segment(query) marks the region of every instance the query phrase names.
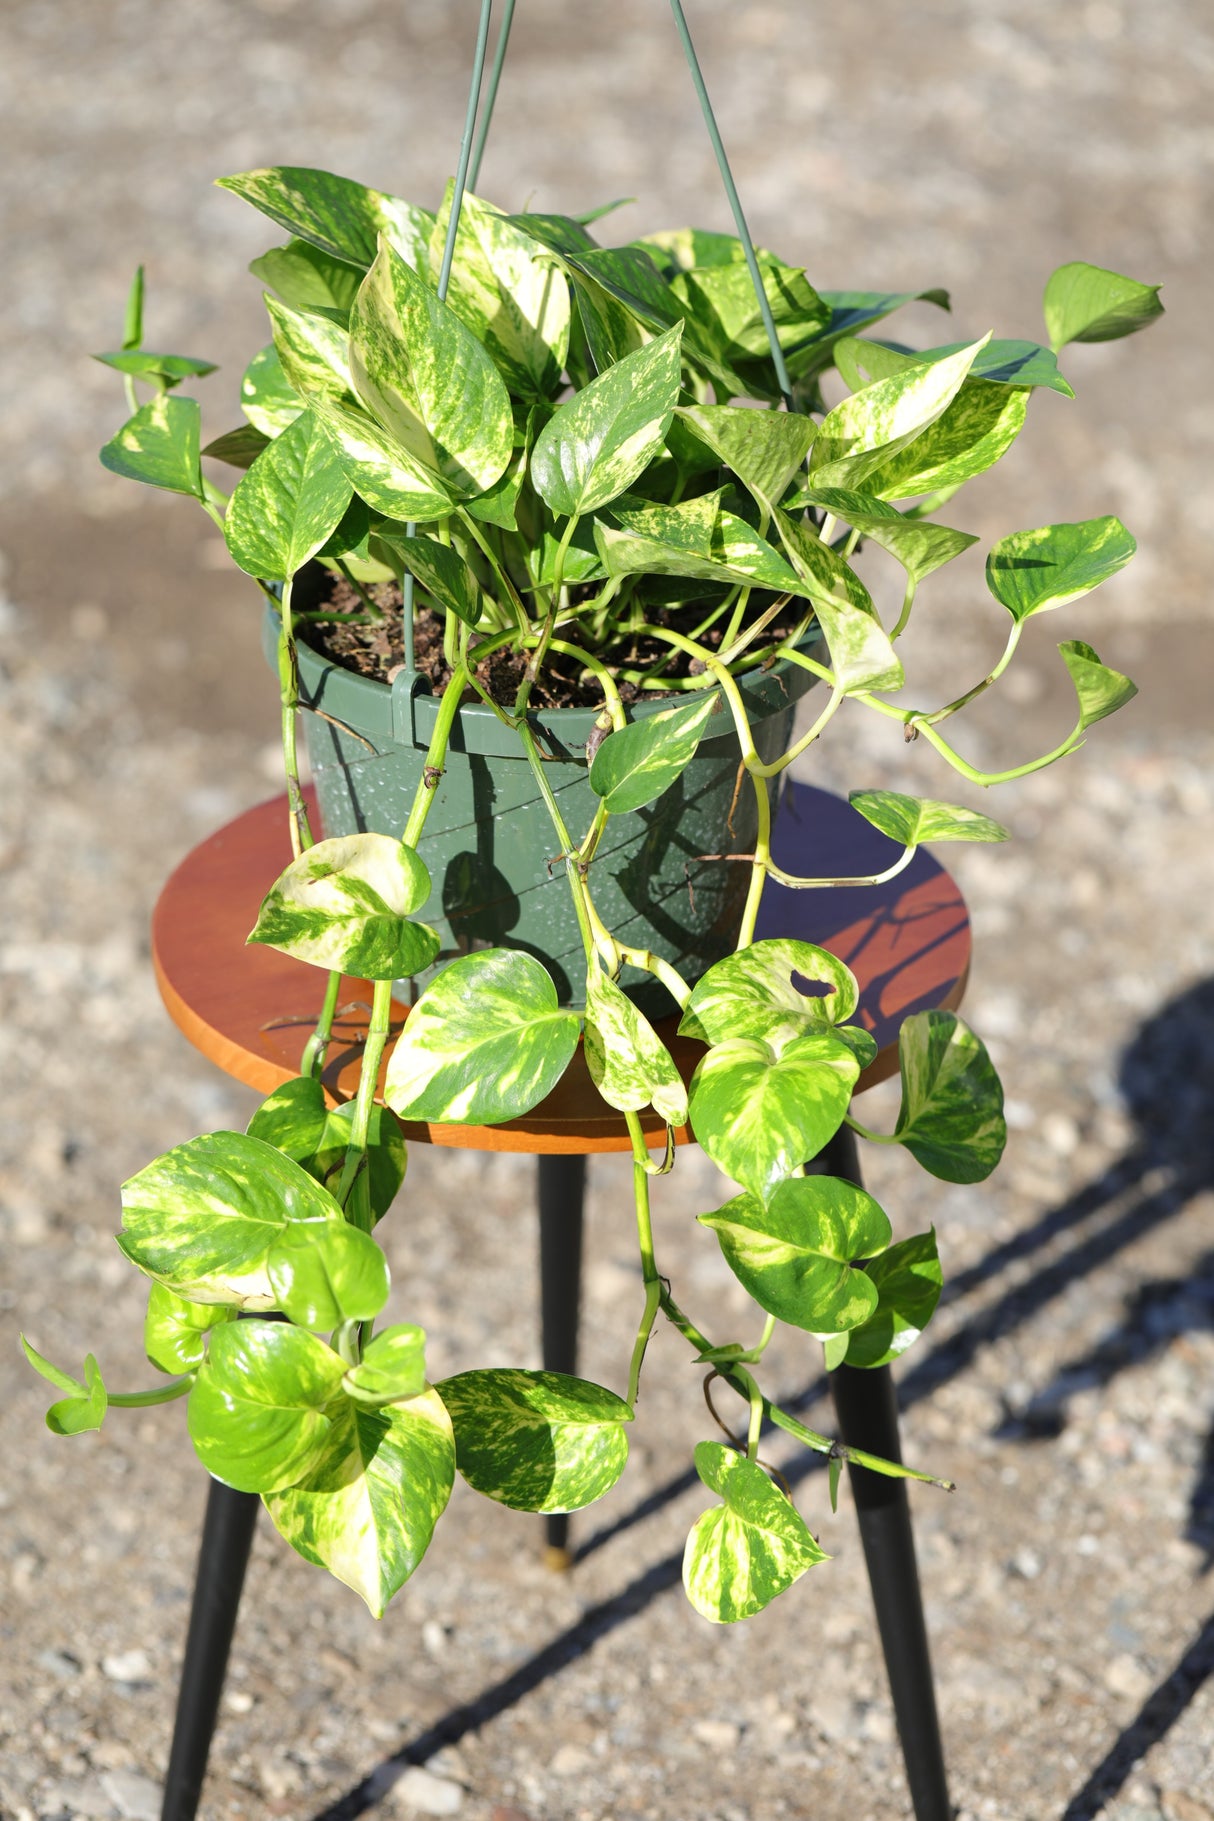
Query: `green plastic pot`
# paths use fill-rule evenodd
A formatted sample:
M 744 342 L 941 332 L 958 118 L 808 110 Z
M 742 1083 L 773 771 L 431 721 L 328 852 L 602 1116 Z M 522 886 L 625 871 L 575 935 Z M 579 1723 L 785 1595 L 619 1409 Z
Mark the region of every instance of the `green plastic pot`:
M 444 946 L 438 964 L 414 983 L 419 991 L 444 962 L 469 950 L 498 945 L 524 949 L 542 961 L 553 977 L 562 1004 L 580 1005 L 584 995 L 584 950 L 555 832 L 516 734 L 478 701 L 460 709 L 418 850 L 434 881 L 430 901 L 415 914 L 437 930 Z M 750 878 L 745 865 L 700 859 L 704 853 L 753 852 L 757 813 L 751 789 L 737 790 L 739 747 L 731 719 L 721 716 L 722 734 L 705 739 L 675 785 L 649 807 L 610 818 L 591 868 L 590 883 L 602 921 L 622 943 L 656 953 L 692 982 L 733 948 Z M 389 685 L 354 674 L 321 656 L 300 640 L 298 650 L 302 722 L 325 837 L 368 832 L 400 834 L 414 800 L 440 701 L 402 673 Z M 595 722 L 596 709 L 538 710 L 530 717 L 566 827 L 580 841 L 599 803 L 589 784 L 585 748 Z M 811 673 L 786 662 L 738 679 L 761 758 L 772 759 L 788 745 L 797 700 L 815 681 Z M 668 995 L 648 976 L 627 968 L 620 981 L 651 1016 L 674 1009 Z M 275 664 L 278 616 L 268 608 L 263 631 L 266 655 Z M 672 697 L 657 697 L 637 702 L 628 712 L 638 718 L 672 706 Z

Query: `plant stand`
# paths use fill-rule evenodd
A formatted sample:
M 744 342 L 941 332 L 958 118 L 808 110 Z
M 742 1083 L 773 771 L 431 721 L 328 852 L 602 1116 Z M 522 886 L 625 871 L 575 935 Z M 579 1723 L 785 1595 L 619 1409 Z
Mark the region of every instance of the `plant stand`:
M 265 887 L 289 857 L 284 798 L 247 812 L 195 848 L 168 881 L 153 915 L 153 958 L 164 1003 L 187 1038 L 224 1071 L 266 1094 L 298 1073 L 298 1058 L 320 1008 L 324 975 L 267 947 L 243 945 Z M 971 939 L 965 905 L 951 876 L 923 851 L 897 879 L 883 886 L 800 892 L 769 884 L 757 935 L 796 937 L 824 945 L 852 967 L 861 989 L 859 1018 L 875 1036 L 879 1054 L 858 1082 L 858 1092 L 897 1071 L 897 1027 L 911 1012 L 959 1005 L 968 967 Z M 528 1116 L 493 1127 L 405 1124 L 406 1139 L 469 1148 L 537 1153 L 543 1365 L 563 1373 L 575 1372 L 586 1154 L 630 1148 L 625 1122 L 599 1099 L 579 1053 L 554 1093 Z M 905 1482 L 851 1466 L 850 1476 L 916 1821 L 952 1821 Z M 163 1821 L 192 1821 L 197 1811 L 260 1499 L 211 1481 L 161 1816 Z M 784 790 L 773 840 L 774 858 L 788 870 L 854 875 L 878 872 L 897 849 L 840 799 L 792 782 Z M 843 1366 L 830 1376 L 843 1441 L 900 1460 L 896 1395 L 889 1367 L 865 1371 Z M 371 990 L 364 983 L 345 981 L 324 1074 L 325 1086 L 342 1096 L 354 1092 Z M 854 1135 L 844 1126 L 811 1167 L 859 1182 Z M 555 1567 L 569 1565 L 567 1516 L 545 1518 L 547 1550 Z M 689 1074 L 701 1047 L 663 1032 L 672 1052 Z

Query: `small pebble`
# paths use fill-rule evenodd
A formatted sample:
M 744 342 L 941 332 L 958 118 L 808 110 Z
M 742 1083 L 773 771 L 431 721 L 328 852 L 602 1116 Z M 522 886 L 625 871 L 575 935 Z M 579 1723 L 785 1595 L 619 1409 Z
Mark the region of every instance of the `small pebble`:
M 157 1821 L 161 1811 L 161 1789 L 147 1777 L 131 1770 L 115 1770 L 104 1773 L 100 1779 L 103 1790 L 126 1821 Z
M 1043 1563 L 1041 1557 L 1031 1548 L 1026 1546 L 1019 1549 L 1011 1559 L 1009 1566 L 1012 1573 L 1018 1577 L 1027 1581 L 1035 1580 L 1042 1573 Z
M 1153 1687 L 1153 1678 L 1135 1657 L 1123 1652 L 1112 1658 L 1105 1669 L 1103 1680 L 1110 1692 L 1125 1699 L 1139 1701 L 1143 1700 Z
M 109 1679 L 121 1684 L 132 1684 L 147 1680 L 151 1673 L 151 1665 L 147 1653 L 138 1647 L 127 1651 L 108 1655 L 102 1659 L 101 1666 L 104 1675 Z
M 403 1812 L 435 1816 L 445 1816 L 457 1813 L 463 1802 L 464 1792 L 458 1784 L 437 1776 L 421 1767 L 413 1766 L 405 1771 L 392 1790 L 392 1798 L 397 1809 Z
M 249 1713 L 255 1704 L 254 1697 L 246 1692 L 238 1690 L 231 1690 L 225 1694 L 223 1703 L 225 1708 L 234 1714 L 241 1715 Z
M 697 1721 L 692 1728 L 693 1737 L 714 1751 L 727 1752 L 735 1749 L 741 1736 L 741 1728 L 736 1722 L 726 1719 L 708 1719 Z

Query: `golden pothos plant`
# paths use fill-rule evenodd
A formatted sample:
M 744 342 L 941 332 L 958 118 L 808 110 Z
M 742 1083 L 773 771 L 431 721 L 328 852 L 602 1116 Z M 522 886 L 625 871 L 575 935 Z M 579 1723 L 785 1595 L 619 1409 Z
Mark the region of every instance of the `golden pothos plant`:
M 92 1354 L 80 1379 L 26 1352 L 62 1394 L 46 1418 L 58 1434 L 99 1428 L 107 1408 L 187 1398 L 189 1431 L 205 1468 L 230 1486 L 259 1495 L 287 1541 L 382 1610 L 422 1558 L 458 1472 L 480 1492 L 518 1510 L 568 1511 L 600 1498 L 622 1473 L 648 1340 L 659 1310 L 746 1406 L 745 1444 L 701 1443 L 695 1465 L 715 1499 L 688 1537 L 684 1581 L 695 1608 L 716 1622 L 752 1615 L 824 1556 L 803 1518 L 755 1457 L 765 1420 L 830 1457 L 832 1493 L 842 1459 L 925 1480 L 812 1432 L 761 1390 L 763 1352 L 780 1321 L 820 1340 L 827 1367 L 884 1365 L 927 1326 L 942 1284 L 933 1232 L 895 1242 L 886 1213 L 855 1183 L 804 1171 L 844 1122 L 954 1183 L 984 1179 L 1004 1147 L 1001 1088 L 984 1046 L 952 1012 L 908 1017 L 901 1031 L 902 1106 L 892 1133 L 869 1132 L 848 1111 L 854 1084 L 874 1053 L 847 966 L 806 941 L 754 939 L 765 885 L 820 886 L 781 871 L 770 850 L 773 785 L 840 712 L 878 714 L 971 782 L 989 786 L 1064 758 L 1135 690 L 1078 638 L 1059 646 L 1076 693 L 1074 726 L 1055 749 L 995 775 L 966 762 L 943 729 L 1003 675 L 1029 618 L 1077 600 L 1126 565 L 1135 542 L 1115 516 L 1012 531 L 989 550 L 985 582 L 1009 626 L 1004 656 L 972 689 L 941 705 L 902 705 L 901 641 L 921 582 L 978 540 L 936 516 L 1019 437 L 1035 387 L 1073 395 L 1056 357 L 1065 344 L 1126 336 L 1159 314 L 1158 289 L 1082 263 L 1063 265 L 1045 286 L 1047 344 L 992 336 L 912 350 L 878 328 L 908 294 L 817 291 L 801 267 L 753 247 L 736 206 L 737 235 L 682 229 L 606 246 L 601 216 L 506 212 L 468 186 L 479 65 L 458 173 L 435 211 L 310 168 L 263 169 L 220 180 L 288 236 L 258 260 L 273 335 L 242 378 L 243 425 L 202 447 L 199 405 L 180 390 L 211 364 L 144 348 L 142 271 L 132 286 L 122 350 L 98 356 L 123 374 L 132 415 L 101 453 L 108 469 L 196 499 L 273 608 L 294 861 L 269 888 L 251 938 L 331 972 L 325 1009 L 296 1078 L 267 1098 L 244 1133 L 219 1132 L 178 1145 L 124 1185 L 121 1249 L 150 1281 L 145 1352 L 166 1381 L 147 1391 L 108 1393 Z M 644 1306 L 619 1391 L 548 1372 L 488 1368 L 429 1383 L 422 1329 L 405 1321 L 378 1327 L 391 1287 L 375 1225 L 407 1192 L 401 1119 L 489 1125 L 525 1114 L 554 1088 L 581 1042 L 597 1088 L 631 1132 Z M 450 959 L 420 995 L 388 1060 L 384 1105 L 374 1099 L 394 983 L 440 960 L 439 935 L 417 916 L 435 884 L 417 850 L 461 704 L 480 697 L 514 732 L 545 800 L 584 946 L 584 989 L 566 1006 L 541 960 L 504 945 Z M 315 840 L 296 767 L 297 643 L 320 622 L 383 616 L 382 579 L 440 618 L 448 678 L 411 813 L 400 830 Z M 695 980 L 611 932 L 595 903 L 612 818 L 645 809 L 676 783 L 708 729 L 729 719 L 758 828 L 735 950 Z M 704 1333 L 661 1273 L 650 1215 L 650 1183 L 675 1157 L 651 1158 L 639 1115 L 647 1107 L 694 1137 L 740 1192 L 700 1217 L 757 1307 L 754 1339 L 726 1345 Z M 598 806 L 588 827 L 566 827 L 534 730 L 531 697 L 550 666 L 570 659 L 602 709 L 585 763 Z M 949 802 L 861 788 L 851 803 L 904 849 L 889 878 L 926 842 L 1003 840 L 998 823 Z M 814 677 L 825 699 L 789 749 L 761 758 L 738 678 L 781 661 Z M 330 1106 L 319 1079 L 342 973 L 375 982 L 358 1095 Z M 618 981 L 624 965 L 662 982 L 703 1054 L 686 1085 L 656 1027 Z M 349 583 L 355 606 L 294 610 L 296 578 L 316 561 Z M 905 572 L 901 610 L 884 624 L 861 574 L 873 546 Z M 484 681 L 495 652 L 519 658 L 512 700 Z M 245 470 L 229 497 L 203 469 L 203 457 Z M 630 719 L 629 704 L 650 691 L 669 697 L 659 712 Z

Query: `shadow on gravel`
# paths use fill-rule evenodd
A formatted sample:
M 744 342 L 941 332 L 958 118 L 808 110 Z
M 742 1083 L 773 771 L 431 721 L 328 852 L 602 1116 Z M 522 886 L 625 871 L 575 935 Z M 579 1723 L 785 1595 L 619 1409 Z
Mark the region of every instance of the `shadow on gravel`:
M 1196 1193 L 1214 1185 L 1214 980 L 1207 980 L 1170 1003 L 1143 1025 L 1123 1055 L 1118 1081 L 1137 1132 L 1133 1146 L 1100 1176 L 949 1282 L 943 1301 L 953 1304 L 1059 1241 L 1072 1241 L 1059 1255 L 972 1316 L 899 1379 L 899 1404 L 905 1410 L 964 1372 L 983 1348 L 1019 1328 L 1075 1283 L 1182 1210 Z M 680 1581 L 682 1550 L 658 1560 L 470 1702 L 453 1709 L 316 1816 L 312 1821 L 353 1821 L 380 1802 L 405 1771 L 476 1731 L 586 1654 L 598 1640 L 638 1615 Z M 1089 1354 L 1066 1365 L 1023 1412 L 1010 1412 L 1000 1432 L 1006 1439 L 1055 1437 L 1066 1424 L 1065 1401 L 1081 1386 L 1105 1385 L 1125 1366 L 1146 1359 L 1180 1333 L 1214 1324 L 1214 1257 L 1212 1251 L 1184 1278 L 1153 1281 L 1136 1288 L 1118 1325 Z M 1093 1821 L 1123 1786 L 1134 1766 L 1170 1730 L 1214 1669 L 1213 1615 L 1164 1681 L 1156 1688 L 1064 1811 L 1061 1821 Z M 579 1544 L 575 1560 L 581 1560 L 675 1501 L 699 1482 L 691 1469 L 673 1478 Z M 1207 1568 L 1214 1562 L 1214 1431 L 1192 1497 L 1187 1534 L 1207 1549 Z M 821 1374 L 784 1407 L 801 1414 L 828 1393 L 828 1379 Z M 824 1466 L 823 1457 L 802 1452 L 781 1470 L 792 1485 Z

